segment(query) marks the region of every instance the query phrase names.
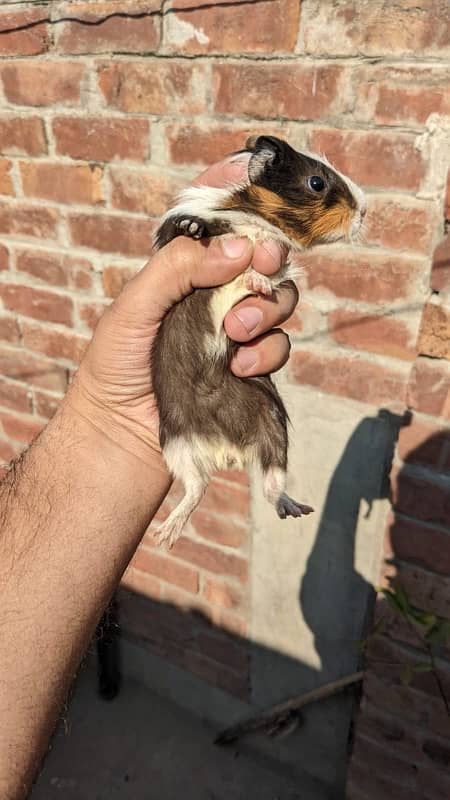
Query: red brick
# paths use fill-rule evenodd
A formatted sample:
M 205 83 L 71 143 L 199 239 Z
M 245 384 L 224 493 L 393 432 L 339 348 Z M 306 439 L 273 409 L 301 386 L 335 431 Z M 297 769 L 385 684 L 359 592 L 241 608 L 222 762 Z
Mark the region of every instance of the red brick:
M 160 584 L 158 580 L 152 576 L 138 571 L 131 566 L 129 566 L 122 578 L 121 584 L 129 589 L 146 597 L 155 598 L 155 599 L 159 598 L 161 593 Z
M 20 333 L 17 321 L 14 317 L 6 316 L 2 315 L 0 318 L 0 339 L 3 343 L 5 341 L 13 343 L 17 343 L 20 338 Z
M 232 515 L 241 520 L 247 520 L 249 513 L 249 504 L 250 500 L 248 487 L 237 484 L 233 481 L 228 481 L 215 475 L 210 482 L 200 507 L 204 510 L 209 510 L 217 514 Z
M 21 162 L 20 168 L 23 190 L 26 196 L 40 198 L 62 203 L 83 203 L 94 204 L 103 202 L 102 178 L 103 170 L 99 165 L 70 165 L 36 161 L 34 162 Z
M 5 96 L 9 102 L 17 105 L 46 106 L 61 104 L 72 106 L 78 106 L 81 100 L 80 96 L 81 82 L 84 76 L 85 68 L 82 64 L 71 62 L 46 61 L 46 62 L 15 61 L 0 67 L 0 73 L 3 83 Z
M 8 270 L 9 268 L 9 252 L 8 248 L 4 245 L 0 243 L 0 270 Z
M 204 579 L 203 586 L 203 594 L 208 603 L 228 609 L 238 608 L 242 602 L 242 592 L 225 582 L 217 579 L 208 577 Z
M 185 182 L 167 175 L 162 172 L 138 170 L 132 170 L 125 168 L 118 167 L 110 169 L 109 173 L 112 186 L 112 204 L 115 208 L 147 214 L 151 216 L 161 216 L 174 201 L 176 196 L 181 189 L 185 187 Z
M 0 194 L 5 195 L 14 195 L 15 193 L 11 175 L 12 162 L 6 159 L 0 159 Z
M 54 209 L 38 207 L 34 205 L 28 205 L 24 203 L 9 204 L 5 202 L 0 202 L 0 233 L 11 235 L 27 236 L 36 237 L 40 239 L 57 239 L 57 226 L 59 217 L 58 212 Z
M 450 419 L 450 366 L 445 362 L 422 357 L 417 359 L 413 367 L 408 390 L 407 403 L 411 408 L 423 413 Z
M 198 114 L 206 111 L 206 89 L 209 78 L 206 73 L 207 65 L 200 63 L 159 59 L 147 60 L 136 62 L 108 62 L 99 66 L 98 77 L 99 85 L 108 105 L 126 112 L 156 114 Z
M 419 464 L 432 467 L 442 467 L 444 456 L 450 441 L 450 430 L 426 423 L 417 419 L 414 415 L 411 424 L 403 427 L 400 430 L 398 442 L 398 452 L 401 459 L 408 463 Z
M 57 153 L 77 159 L 99 161 L 110 161 L 115 158 L 142 161 L 149 157 L 149 123 L 143 119 L 107 119 L 96 117 L 74 117 L 66 116 L 54 118 L 52 126 L 56 144 Z
M 450 233 L 440 242 L 434 251 L 431 276 L 431 288 L 435 291 L 444 291 L 450 288 Z
M 243 148 L 248 137 L 261 132 L 259 128 L 252 122 L 247 126 L 228 126 L 223 124 L 210 126 L 197 126 L 186 123 L 177 123 L 167 127 L 166 137 L 168 142 L 171 161 L 176 164 L 195 164 L 208 165 L 222 159 L 227 154 Z M 272 125 L 265 127 L 265 133 L 283 136 L 282 126 Z
M 67 370 L 57 365 L 53 361 L 15 347 L 3 345 L 0 351 L 0 373 L 7 376 L 48 390 L 64 392 L 67 387 Z
M 352 398 L 359 401 L 377 405 L 395 401 L 403 403 L 405 397 L 407 382 L 407 374 L 387 367 L 365 361 L 357 357 L 353 358 L 329 354 L 325 356 L 311 352 L 298 350 L 293 352 L 290 359 L 290 372 L 291 380 L 302 385 L 311 385 L 329 393 Z
M 208 511 L 202 504 L 200 508 L 196 510 L 192 516 L 191 521 L 197 535 L 204 539 L 212 541 L 218 544 L 234 548 L 241 548 L 247 540 L 247 529 L 241 520 L 237 521 L 223 515 L 219 515 Z
M 221 635 L 206 633 L 201 633 L 198 638 L 198 646 L 201 653 L 212 660 L 222 664 L 231 669 L 241 674 L 245 673 L 248 669 L 249 665 L 249 653 L 242 645 L 234 641 L 229 637 Z
M 257 64 L 221 64 L 213 66 L 213 78 L 215 89 L 214 107 L 217 112 L 238 115 L 247 115 L 254 118 L 273 118 L 275 107 L 277 117 L 298 120 L 317 120 L 334 113 L 342 113 L 348 110 L 349 102 L 340 84 L 343 71 L 338 65 L 310 66 L 287 63 L 258 62 Z
M 358 88 L 357 93 L 356 118 L 366 122 L 374 121 L 380 125 L 423 125 L 432 113 L 447 114 L 450 110 L 450 102 L 447 89 L 450 79 L 450 73 L 446 65 L 431 67 L 421 66 L 416 63 L 414 66 L 392 65 L 388 68 L 383 66 L 377 67 L 372 65 L 357 71 Z
M 433 303 L 429 302 L 424 306 L 418 342 L 418 352 L 422 355 L 450 360 L 450 306 L 446 306 L 443 302 L 439 303 L 435 302 Z
M 426 54 L 436 58 L 447 53 L 449 49 L 450 23 L 443 11 L 442 0 L 429 0 L 425 3 L 412 3 L 408 0 L 402 0 L 393 4 L 386 4 L 385 0 L 374 0 L 367 6 L 353 0 L 340 0 L 331 21 L 328 4 L 315 0 L 302 15 L 302 24 L 305 52 L 317 55 L 321 54 L 329 58 L 335 55 L 361 56 L 409 54 L 415 56 L 419 51 L 422 57 Z
M 78 303 L 78 311 L 79 317 L 85 324 L 89 330 L 94 331 L 99 321 L 103 315 L 108 305 L 107 303 L 103 303 L 100 301 L 86 301 Z
M 430 526 L 425 526 L 416 521 L 392 515 L 387 531 L 387 544 L 394 558 L 415 564 L 447 577 L 450 573 L 450 533 Z
M 211 612 L 211 618 L 214 625 L 223 629 L 232 635 L 247 639 L 249 635 L 249 628 L 247 620 L 233 612 L 224 609 L 212 607 Z
M 199 576 L 197 570 L 178 562 L 172 557 L 168 555 L 159 554 L 153 550 L 147 550 L 141 547 L 137 550 L 131 565 L 142 572 L 149 573 L 166 582 L 173 583 L 188 592 L 195 594 L 198 592 L 199 584 Z
M 120 253 L 130 256 L 149 256 L 152 248 L 152 240 L 153 224 L 144 218 L 123 217 L 108 215 L 69 214 L 69 224 L 71 237 L 74 244 L 92 248 L 101 252 Z
M 152 17 L 151 12 L 160 10 L 159 0 L 126 0 L 126 17 L 114 16 L 117 12 L 123 13 L 125 8 L 112 1 L 90 2 L 78 2 L 76 6 L 76 17 L 85 20 L 100 23 L 95 25 L 80 24 L 67 21 L 56 29 L 56 50 L 63 53 L 85 54 L 112 52 L 147 53 L 155 51 L 158 47 L 160 38 L 160 22 L 158 13 Z M 75 16 L 73 3 L 66 1 L 57 11 L 62 16 Z M 133 19 L 132 14 L 141 14 L 150 11 L 150 16 L 138 16 Z
M 43 120 L 37 117 L 29 117 L 23 118 L 7 115 L 0 117 L 0 153 L 4 155 L 30 155 L 35 156 L 47 153 L 47 146 Z
M 34 439 L 39 434 L 43 427 L 44 423 L 29 415 L 17 415 L 1 411 L 0 414 L 0 420 L 4 433 L 13 440 L 28 443 Z
M 3 300 L 6 308 L 21 314 L 46 321 L 72 325 L 73 301 L 69 298 L 41 289 L 12 284 L 5 284 L 0 286 L 0 296 Z
M 369 199 L 369 208 L 364 235 L 364 239 L 367 243 L 380 245 L 389 249 L 409 250 L 421 253 L 429 253 L 432 242 L 435 224 L 435 217 L 427 206 L 415 202 L 411 205 L 411 199 L 406 202 L 398 200 L 388 200 L 382 197 L 372 196 Z
M 411 361 L 416 357 L 416 350 L 415 343 L 416 337 L 415 332 L 411 331 L 405 323 L 397 319 L 392 315 L 369 315 L 358 312 L 343 310 L 336 310 L 329 315 L 331 330 L 333 337 L 339 344 L 349 346 L 353 348 Z
M 102 275 L 102 280 L 104 292 L 107 297 L 114 298 L 118 296 L 126 284 L 136 273 L 136 269 L 128 266 L 109 266 L 104 268 Z
M 447 178 L 446 189 L 444 204 L 444 215 L 445 219 L 450 220 L 450 169 L 447 174 Z
M 6 441 L 0 440 L 0 460 L 7 463 L 15 459 L 19 452 L 19 448 L 11 443 Z M 4 465 L 0 465 L 3 467 Z
M 47 51 L 49 44 L 48 26 L 45 21 L 48 20 L 48 6 L 38 8 L 9 11 L 4 9 L 0 14 L 0 56 L 25 56 L 36 55 Z M 25 26 L 31 23 L 38 23 L 27 29 Z M 21 27 L 23 30 L 14 30 Z
M 251 6 L 251 19 L 248 5 L 232 6 L 218 2 L 211 6 L 194 8 L 189 0 L 173 0 L 171 7 L 175 12 L 165 17 L 167 49 L 176 53 L 198 54 L 215 52 L 220 53 L 268 53 L 292 51 L 296 43 L 300 11 L 299 4 L 286 0 L 280 0 L 273 4 L 256 4 Z
M 392 585 L 392 581 L 401 583 L 413 605 L 418 608 L 445 618 L 450 618 L 450 578 L 424 569 L 417 565 L 413 565 L 406 562 L 399 562 L 395 576 L 389 575 L 386 580 L 382 574 L 382 585 Z M 446 680 L 448 683 L 448 674 Z
M 183 652 L 180 662 L 184 667 L 192 672 L 200 678 L 213 686 L 222 688 L 227 692 L 238 697 L 243 700 L 248 700 L 249 690 L 248 681 L 248 676 L 236 673 L 225 669 L 223 665 L 220 665 L 199 653 L 188 652 Z
M 61 358 L 66 359 L 78 364 L 89 342 L 88 338 L 68 330 L 56 329 L 52 327 L 22 320 L 21 325 L 24 346 L 30 350 L 42 353 L 52 358 Z
M 51 251 L 31 249 L 33 250 L 18 250 L 17 255 L 17 270 L 25 272 L 40 280 L 55 286 L 67 286 L 77 289 L 89 289 L 92 284 L 92 265 L 88 260 L 81 258 Z
M 411 257 L 396 255 L 386 257 L 382 254 L 361 252 L 348 248 L 344 254 L 335 254 L 331 248 L 322 248 L 318 251 L 302 254 L 301 264 L 307 278 L 308 291 L 316 290 L 332 292 L 336 297 L 343 297 L 373 304 L 383 304 L 398 299 L 414 297 L 419 290 L 427 265 Z
M 31 391 L 25 387 L 0 377 L 0 405 L 21 412 L 29 413 L 33 410 L 32 406 Z
M 313 131 L 310 136 L 310 145 L 313 150 L 324 153 L 333 165 L 355 181 L 365 186 L 410 190 L 418 189 L 425 174 L 425 163 L 421 154 L 415 147 L 415 139 L 412 134 L 386 131 L 346 131 L 327 129 Z
M 356 738 L 353 751 L 353 756 L 356 762 L 364 763 L 370 766 L 371 773 L 384 778 L 388 778 L 392 781 L 392 785 L 386 787 L 388 792 L 382 796 L 388 800 L 399 797 L 406 797 L 405 789 L 409 786 L 415 786 L 417 766 L 408 759 L 401 758 L 392 743 L 386 747 L 359 734 Z
M 210 546 L 193 540 L 183 536 L 174 546 L 172 551 L 175 556 L 194 564 L 199 567 L 213 573 L 232 576 L 244 583 L 248 580 L 248 566 L 246 560 L 232 553 L 226 553 Z
M 394 509 L 419 520 L 433 523 L 447 525 L 450 519 L 450 484 L 448 480 L 443 484 L 424 479 L 404 468 L 401 470 L 395 469 L 391 475 L 392 501 Z
M 403 645 L 386 636 L 374 636 L 369 640 L 368 654 L 369 668 L 383 675 L 384 678 L 388 677 L 396 683 L 401 683 L 402 669 L 406 666 L 412 667 L 419 662 L 427 659 L 425 648 L 418 641 L 414 648 L 407 648 Z M 431 697 L 442 699 L 434 675 L 429 671 L 424 672 L 416 672 L 411 676 L 410 686 Z M 444 690 L 450 689 L 450 674 L 448 670 L 440 669 L 440 676 Z M 414 602 L 412 596 L 410 601 Z
M 34 402 L 35 410 L 38 415 L 47 419 L 51 419 L 56 412 L 62 400 L 62 396 L 57 397 L 44 392 L 35 390 L 34 393 Z

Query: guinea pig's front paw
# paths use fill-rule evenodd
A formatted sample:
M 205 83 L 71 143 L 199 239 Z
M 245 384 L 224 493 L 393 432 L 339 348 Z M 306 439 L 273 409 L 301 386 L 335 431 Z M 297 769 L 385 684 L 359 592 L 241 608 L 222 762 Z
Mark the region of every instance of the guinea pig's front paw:
M 250 269 L 244 273 L 244 286 L 251 292 L 257 294 L 262 294 L 268 296 L 272 295 L 273 289 L 272 283 L 270 278 L 252 269 Z
M 179 217 L 175 222 L 176 226 L 180 232 L 184 235 L 194 239 L 201 239 L 205 234 L 205 224 L 199 217 Z

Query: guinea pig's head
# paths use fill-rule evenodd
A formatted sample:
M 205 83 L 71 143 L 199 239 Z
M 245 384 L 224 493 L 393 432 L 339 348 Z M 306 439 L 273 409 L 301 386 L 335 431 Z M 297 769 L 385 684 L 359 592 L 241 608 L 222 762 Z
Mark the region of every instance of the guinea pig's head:
M 249 139 L 246 144 L 246 149 L 251 151 L 248 171 L 253 202 L 257 205 L 258 213 L 285 233 L 291 241 L 301 247 L 308 247 L 315 244 L 336 241 L 341 239 L 354 240 L 360 231 L 367 207 L 363 192 L 356 184 L 333 168 L 325 159 L 298 152 L 277 137 L 260 136 Z

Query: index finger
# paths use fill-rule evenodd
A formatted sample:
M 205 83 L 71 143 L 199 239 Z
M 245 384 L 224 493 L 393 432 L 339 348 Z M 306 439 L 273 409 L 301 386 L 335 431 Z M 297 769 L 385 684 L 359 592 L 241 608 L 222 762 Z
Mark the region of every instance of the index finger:
M 243 152 L 218 162 L 210 167 L 198 176 L 192 183 L 193 186 L 207 186 L 215 188 L 222 188 L 227 186 L 227 184 L 241 183 L 248 180 L 248 164 L 250 157 L 250 153 Z

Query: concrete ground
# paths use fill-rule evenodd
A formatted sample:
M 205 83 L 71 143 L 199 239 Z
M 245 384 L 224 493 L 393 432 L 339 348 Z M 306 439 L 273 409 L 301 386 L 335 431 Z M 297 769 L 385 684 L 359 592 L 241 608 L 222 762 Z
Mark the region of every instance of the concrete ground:
M 96 679 L 92 670 L 87 669 L 80 676 L 72 702 L 55 736 L 42 772 L 29 800 L 151 800 L 268 800 L 302 800 L 299 788 L 284 774 L 281 765 L 278 772 L 261 758 L 233 748 L 220 748 L 212 744 L 215 732 L 209 726 L 134 682 L 127 680 L 118 698 L 108 702 L 99 698 L 96 691 Z

